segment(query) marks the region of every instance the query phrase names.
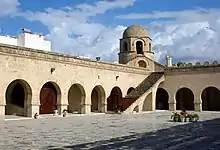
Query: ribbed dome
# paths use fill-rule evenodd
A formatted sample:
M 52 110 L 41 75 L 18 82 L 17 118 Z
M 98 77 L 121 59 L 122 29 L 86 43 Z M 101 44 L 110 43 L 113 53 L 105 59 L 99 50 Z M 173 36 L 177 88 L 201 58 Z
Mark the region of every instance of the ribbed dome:
M 139 25 L 132 25 L 130 26 L 125 30 L 123 34 L 123 38 L 134 37 L 148 37 L 148 31 Z

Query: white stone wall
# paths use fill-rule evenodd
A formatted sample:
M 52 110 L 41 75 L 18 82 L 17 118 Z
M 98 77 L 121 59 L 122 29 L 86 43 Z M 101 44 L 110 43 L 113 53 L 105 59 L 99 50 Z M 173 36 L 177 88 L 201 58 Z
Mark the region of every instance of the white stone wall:
M 44 36 L 35 34 L 27 33 L 22 33 L 18 35 L 18 38 L 16 38 L 8 36 L 0 36 L 0 43 L 4 44 L 8 44 L 11 45 L 24 47 L 36 49 L 48 51 L 51 51 L 51 42 L 49 41 L 44 40 Z

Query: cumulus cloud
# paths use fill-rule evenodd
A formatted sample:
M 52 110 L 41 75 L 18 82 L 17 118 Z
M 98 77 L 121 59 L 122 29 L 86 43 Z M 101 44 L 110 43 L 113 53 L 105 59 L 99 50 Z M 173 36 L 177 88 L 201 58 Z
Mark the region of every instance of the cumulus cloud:
M 193 10 L 171 11 L 160 12 L 144 13 L 133 13 L 122 15 L 117 16 L 117 18 L 124 19 L 130 19 L 134 20 L 139 19 L 160 19 L 160 21 L 148 24 L 146 28 L 148 29 L 153 40 L 153 48 L 156 54 L 155 58 L 163 63 L 167 54 L 172 56 L 174 61 L 184 61 L 188 62 L 220 60 L 220 53 L 218 49 L 220 46 L 220 9 L 203 9 L 201 8 Z
M 1 0 L 0 3 L 0 17 L 3 16 L 8 15 L 14 13 L 18 10 L 18 7 L 20 4 L 18 0 Z
M 104 60 L 110 61 L 114 61 L 117 59 L 117 55 L 119 46 L 119 40 L 125 27 L 119 25 L 115 28 L 107 27 L 99 23 L 90 22 L 90 17 L 98 14 L 102 14 L 111 9 L 124 8 L 132 5 L 136 0 L 112 0 L 110 1 L 99 1 L 93 4 L 85 4 L 87 3 L 77 5 L 74 7 L 69 7 L 69 6 L 58 9 L 49 8 L 42 12 L 32 12 L 30 11 L 17 13 L 16 16 L 22 16 L 31 21 L 40 21 L 48 27 L 50 33 L 45 37 L 53 42 L 52 43 L 53 50 L 70 54 L 75 55 L 81 55 L 88 56 L 92 58 L 99 56 Z
M 103 61 L 116 61 L 118 57 L 119 47 L 119 40 L 122 36 L 122 33 L 126 27 L 121 25 L 114 27 L 109 27 L 97 22 L 90 21 L 91 17 L 94 17 L 99 14 L 103 14 L 109 10 L 114 9 L 120 9 L 125 8 L 134 4 L 135 0 L 109 0 L 107 1 L 99 1 L 92 4 L 83 3 L 72 7 L 68 6 L 58 9 L 48 8 L 43 11 L 34 12 L 30 11 L 16 13 L 15 16 L 22 16 L 31 21 L 40 21 L 48 28 L 49 32 L 46 36 L 52 43 L 52 47 L 54 51 L 76 55 L 87 56 L 94 58 L 99 55 Z M 118 19 L 153 19 L 157 21 L 143 26 L 150 32 L 150 36 L 153 40 L 153 49 L 155 52 L 155 59 L 163 63 L 165 59 L 165 55 L 167 54 L 172 56 L 174 61 L 183 61 L 190 62 L 210 60 L 219 60 L 220 56 L 220 51 L 217 50 L 220 46 L 220 14 L 218 9 L 205 9 L 200 8 L 193 10 L 171 11 L 160 12 L 156 12 L 141 14 L 134 13 L 117 16 Z M 160 22 L 156 20 L 160 18 Z

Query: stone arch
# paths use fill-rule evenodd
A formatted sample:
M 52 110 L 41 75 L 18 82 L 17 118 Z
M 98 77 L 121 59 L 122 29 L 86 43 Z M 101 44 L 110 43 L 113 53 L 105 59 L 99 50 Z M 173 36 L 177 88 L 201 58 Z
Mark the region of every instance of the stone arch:
M 26 81 L 22 79 L 17 79 L 13 81 L 12 81 L 8 86 L 6 90 L 6 96 L 5 94 L 6 102 L 5 111 L 5 115 L 12 115 L 25 116 L 29 117 L 29 112 L 32 111 L 28 109 L 31 109 L 30 106 L 32 102 L 32 90 L 30 86 L 27 81 Z
M 137 54 L 143 54 L 143 49 L 144 47 L 143 42 L 138 40 L 136 43 L 136 50 Z
M 128 46 L 127 42 L 124 42 L 123 45 L 123 49 L 124 51 L 128 51 Z
M 169 106 L 168 102 L 169 98 L 168 92 L 163 88 L 158 88 L 156 94 L 156 109 L 159 110 L 169 110 Z
M 127 95 L 136 88 L 132 87 L 130 87 L 127 91 Z
M 147 66 L 147 64 L 144 60 L 140 60 L 139 62 L 138 60 L 138 66 L 144 68 L 148 67 Z
M 220 93 L 219 89 L 215 88 L 217 87 L 210 86 L 208 87 L 207 87 L 203 90 L 201 94 L 202 106 L 202 110 L 209 111 L 220 111 Z
M 110 95 L 107 99 L 107 111 L 118 111 L 116 110 L 120 109 L 120 102 L 122 98 L 122 93 L 121 89 L 117 86 L 113 87 L 115 88 L 112 88 Z
M 73 84 L 70 88 L 68 92 L 68 104 L 69 104 L 67 108 L 68 112 L 71 113 L 79 113 L 79 114 L 83 113 L 82 106 L 82 104 L 86 104 L 85 103 L 86 94 L 84 89 L 82 85 L 77 83 Z
M 182 87 L 184 88 L 180 88 L 177 92 L 175 97 L 176 101 L 176 109 L 179 110 L 185 109 L 186 110 L 194 110 L 194 95 L 192 91 L 193 90 L 188 89 L 190 88 Z
M 57 85 L 58 84 L 52 81 L 49 81 L 45 83 L 42 87 L 40 91 L 40 109 L 39 113 L 42 114 L 51 114 L 55 111 L 53 110 L 59 110 L 59 108 L 57 108 L 61 106 L 57 105 L 61 103 L 61 92 L 60 87 Z
M 104 88 L 100 85 L 98 85 L 94 87 L 91 94 L 91 111 L 94 112 L 105 112 L 105 108 L 103 108 L 104 103 L 105 105 L 105 100 L 106 96 Z
M 145 99 L 143 104 L 142 111 L 150 111 L 152 107 L 152 95 L 153 97 L 152 93 L 151 91 L 151 93 L 147 95 Z

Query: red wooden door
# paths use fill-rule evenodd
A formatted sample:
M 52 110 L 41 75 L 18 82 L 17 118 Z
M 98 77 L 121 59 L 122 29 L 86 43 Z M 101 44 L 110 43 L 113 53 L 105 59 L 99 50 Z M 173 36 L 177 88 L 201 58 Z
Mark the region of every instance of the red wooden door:
M 40 104 L 41 102 L 40 109 L 40 114 L 49 114 L 54 113 L 52 112 L 56 109 L 57 103 L 57 95 L 56 90 L 53 85 L 48 83 L 48 84 L 46 83 L 41 90 L 40 97 Z

